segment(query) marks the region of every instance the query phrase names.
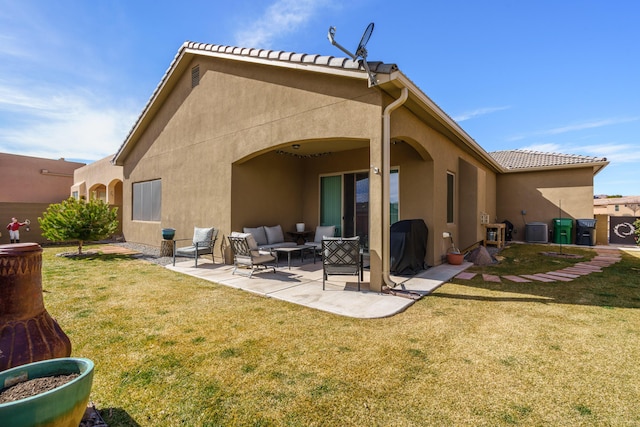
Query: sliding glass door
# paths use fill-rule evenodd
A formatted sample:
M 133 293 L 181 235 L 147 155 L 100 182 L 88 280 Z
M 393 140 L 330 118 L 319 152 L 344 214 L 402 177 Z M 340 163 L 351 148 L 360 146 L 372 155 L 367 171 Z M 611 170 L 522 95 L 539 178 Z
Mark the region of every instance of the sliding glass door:
M 320 225 L 336 225 L 336 235 L 346 237 L 360 236 L 361 243 L 364 248 L 368 248 L 369 244 L 369 172 L 355 172 L 321 177 Z M 399 220 L 399 193 L 398 170 L 391 170 L 390 181 L 390 225 Z

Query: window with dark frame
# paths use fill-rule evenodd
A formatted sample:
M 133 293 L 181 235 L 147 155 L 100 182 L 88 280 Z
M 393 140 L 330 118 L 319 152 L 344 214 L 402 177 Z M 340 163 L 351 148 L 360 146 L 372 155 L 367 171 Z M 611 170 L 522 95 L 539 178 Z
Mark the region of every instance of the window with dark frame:
M 446 211 L 447 219 L 447 223 L 454 223 L 454 208 L 455 186 L 455 177 L 453 173 L 447 171 L 447 213 Z
M 162 192 L 161 179 L 133 183 L 132 190 L 133 199 L 132 202 L 132 219 L 139 221 L 161 221 L 161 194 Z

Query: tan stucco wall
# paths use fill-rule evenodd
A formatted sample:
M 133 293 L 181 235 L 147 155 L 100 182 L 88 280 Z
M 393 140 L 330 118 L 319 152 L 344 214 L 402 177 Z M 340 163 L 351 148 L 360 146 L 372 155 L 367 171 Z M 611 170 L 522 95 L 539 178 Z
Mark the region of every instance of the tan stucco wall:
M 375 88 L 368 88 L 362 81 L 329 75 L 203 58 L 199 58 L 187 67 L 174 89 L 155 109 L 155 117 L 128 154 L 124 157 L 123 216 L 125 237 L 130 241 L 159 245 L 162 227 L 177 229 L 176 238 L 190 238 L 194 226 L 214 226 L 220 228 L 220 244 L 228 233 L 249 226 L 281 224 L 284 230 L 293 230 L 295 222 L 303 221 L 312 230 L 319 221 L 319 188 L 321 175 L 365 171 L 382 166 L 382 109 L 393 100 Z M 482 233 L 478 210 L 495 215 L 495 173 L 468 152 L 428 126 L 404 108 L 392 113 L 392 127 L 391 166 L 400 170 L 400 219 L 424 218 L 429 230 L 427 265 L 439 264 L 450 242 L 442 238 L 442 231 L 453 231 L 458 246 L 460 241 L 477 241 Z M 132 183 L 162 179 L 162 216 L 159 222 L 131 221 L 131 199 Z M 372 288 L 380 287 L 381 227 L 382 210 L 381 174 L 370 173 L 370 236 Z M 461 163 L 469 172 L 463 183 L 457 180 L 456 221 L 446 224 L 446 184 L 447 170 L 459 175 Z M 319 144 L 331 155 L 306 158 L 277 154 L 276 150 L 290 147 L 294 143 L 304 146 Z M 462 207 L 470 213 L 466 216 L 468 236 L 457 236 Z M 191 66 L 200 65 L 200 84 L 191 89 Z M 471 185 L 460 200 L 461 185 Z M 222 251 L 216 250 L 216 257 L 222 261 Z M 466 194 L 472 194 L 472 204 L 468 203 Z
M 78 196 L 87 200 L 92 199 L 92 191 L 99 188 L 104 190 L 105 194 L 104 201 L 112 205 L 122 205 L 123 201 L 122 196 L 122 192 L 123 170 L 122 166 L 113 165 L 111 162 L 113 156 L 109 156 L 82 167 L 75 170 L 73 184 L 70 191 L 71 196 L 74 192 L 78 192 Z
M 14 203 L 0 202 L 0 236 L 0 244 L 10 244 L 9 233 L 5 226 L 10 222 L 12 217 L 16 217 L 20 222 L 24 222 L 25 219 L 29 219 L 31 223 L 29 232 L 24 226 L 20 228 L 20 243 L 32 242 L 42 244 L 49 243 L 47 239 L 42 236 L 42 231 L 39 225 L 38 218 L 42 216 L 49 206 L 49 203 Z
M 213 225 L 221 229 L 221 236 L 241 227 L 279 222 L 290 229 L 302 214 L 301 166 L 297 159 L 272 153 L 262 157 L 258 155 L 277 147 L 319 139 L 331 139 L 335 145 L 345 138 L 371 139 L 378 136 L 379 109 L 373 104 L 380 95 L 362 85 L 353 85 L 331 76 L 322 77 L 282 70 L 275 71 L 261 67 L 239 67 L 233 62 L 215 62 L 203 58 L 191 65 L 200 64 L 201 83 L 192 90 L 190 72 L 186 73 L 159 110 L 155 119 L 125 161 L 124 170 L 124 200 L 131 200 L 131 183 L 162 178 L 162 220 L 158 223 L 128 221 L 132 208 L 125 203 L 125 234 L 128 240 L 158 244 L 161 227 L 177 228 L 176 238 L 190 237 L 194 225 Z
M 392 145 L 391 156 L 391 165 L 400 166 L 401 195 L 400 200 L 400 219 L 423 218 L 429 230 L 427 261 L 430 266 L 442 263 L 451 241 L 442 237 L 444 231 L 452 234 L 456 246 L 464 248 L 482 239 L 485 230 L 480 223 L 480 213 L 487 212 L 493 218 L 496 214 L 496 202 L 495 198 L 496 174 L 485 165 L 442 134 L 436 131 L 404 109 L 394 113 L 391 123 L 393 140 L 402 140 L 406 143 Z M 454 173 L 455 179 L 454 222 L 447 223 L 447 172 Z
M 596 214 L 594 217 L 597 220 L 596 225 L 595 237 L 597 245 L 608 245 L 609 241 L 609 215 Z
M 594 205 L 594 214 L 598 215 L 619 216 L 635 216 L 640 215 L 640 204 L 612 203 L 605 205 Z
M 69 198 L 69 189 L 73 182 L 73 176 L 74 170 L 81 167 L 85 163 L 71 162 L 62 159 L 56 160 L 0 153 L 0 202 L 17 203 L 57 203 Z
M 588 167 L 561 170 L 541 171 L 503 174 L 497 177 L 497 214 L 499 221 L 508 220 L 514 224 L 513 240 L 525 241 L 525 222 L 544 222 L 549 224 L 549 231 L 553 230 L 553 218 L 559 218 L 586 219 L 594 217 L 593 208 L 593 169 Z M 526 211 L 525 219 L 521 214 L 522 209 Z

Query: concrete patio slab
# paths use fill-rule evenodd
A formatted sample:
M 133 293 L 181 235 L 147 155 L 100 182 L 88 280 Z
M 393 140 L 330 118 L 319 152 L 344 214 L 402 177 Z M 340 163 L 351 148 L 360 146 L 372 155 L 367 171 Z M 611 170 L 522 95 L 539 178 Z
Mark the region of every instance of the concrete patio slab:
M 391 276 L 391 280 L 396 284 L 393 289 L 397 295 L 369 291 L 369 272 L 365 270 L 360 292 L 357 288 L 357 279 L 353 276 L 330 276 L 325 284 L 326 290 L 322 290 L 322 263 L 309 263 L 292 265 L 291 270 L 286 267 L 277 268 L 275 273 L 271 270 L 255 272 L 251 278 L 233 273 L 233 266 L 213 263 L 205 259 L 198 262 L 198 269 L 191 260 L 165 266 L 170 270 L 189 275 L 230 287 L 308 307 L 348 317 L 363 318 L 375 318 L 388 317 L 404 311 L 418 299 L 432 292 L 444 283 L 474 264 L 466 262 L 459 266 L 445 264 L 431 268 L 411 277 Z M 404 293 L 414 296 L 398 296 Z

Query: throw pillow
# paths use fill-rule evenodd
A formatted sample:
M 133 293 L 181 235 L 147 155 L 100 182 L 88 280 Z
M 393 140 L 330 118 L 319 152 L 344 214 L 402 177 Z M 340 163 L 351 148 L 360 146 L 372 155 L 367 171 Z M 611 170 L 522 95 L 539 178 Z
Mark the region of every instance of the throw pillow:
M 252 228 L 244 227 L 243 229 L 244 233 L 248 233 L 252 234 L 254 238 L 256 243 L 259 245 L 264 245 L 268 244 L 267 236 L 265 232 L 265 230 L 263 226 L 259 226 L 261 227 Z
M 197 241 L 198 242 L 209 242 L 212 238 L 214 228 L 204 228 L 194 227 L 193 244 L 195 246 Z
M 280 243 L 284 242 L 284 237 L 282 229 L 280 225 L 269 227 L 264 227 L 267 236 L 268 244 L 273 244 Z

